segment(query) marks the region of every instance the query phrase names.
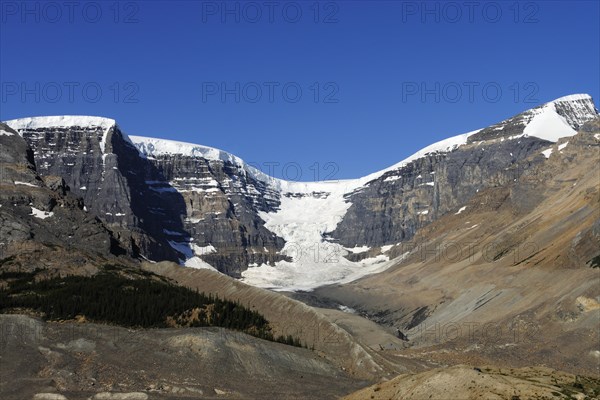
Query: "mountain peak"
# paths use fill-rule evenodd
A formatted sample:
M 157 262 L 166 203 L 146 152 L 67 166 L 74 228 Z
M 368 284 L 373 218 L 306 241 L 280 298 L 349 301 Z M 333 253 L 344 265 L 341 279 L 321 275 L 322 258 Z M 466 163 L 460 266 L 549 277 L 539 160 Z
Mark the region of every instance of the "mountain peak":
M 4 122 L 15 130 L 30 129 L 64 127 L 70 127 L 74 126 L 83 127 L 99 127 L 105 129 L 111 128 L 116 125 L 116 121 L 113 119 L 96 116 L 70 115 L 61 115 L 59 116 L 43 116 L 31 117 L 9 120 Z
M 551 103 L 562 102 L 566 102 L 579 101 L 583 100 L 584 101 L 591 101 L 593 102 L 591 95 L 583 93 L 584 94 L 573 94 L 564 96 L 551 101 Z

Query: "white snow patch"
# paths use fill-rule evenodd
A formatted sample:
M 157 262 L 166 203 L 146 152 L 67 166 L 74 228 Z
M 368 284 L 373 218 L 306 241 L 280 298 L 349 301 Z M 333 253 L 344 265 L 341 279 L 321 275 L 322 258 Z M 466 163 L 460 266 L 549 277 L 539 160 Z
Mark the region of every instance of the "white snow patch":
M 372 265 L 379 264 L 384 262 L 389 261 L 389 256 L 382 254 L 381 254 L 374 257 L 367 258 L 360 261 L 363 265 Z
M 15 181 L 14 183 L 15 185 L 19 185 L 33 187 L 38 187 L 38 186 L 27 182 Z
M 547 149 L 541 152 L 541 154 L 542 154 L 548 159 L 552 153 L 554 149 L 550 148 L 548 149 Z
M 348 275 L 348 276 L 340 281 L 341 284 L 349 283 L 365 276 L 373 274 L 382 272 L 391 267 L 396 265 L 407 257 L 411 252 L 406 252 L 398 257 L 394 259 L 389 260 L 388 256 L 384 255 L 377 256 L 379 257 L 384 257 L 388 258 L 388 261 L 381 259 L 372 260 L 363 266 L 363 269 L 353 274 Z
M 4 130 L 0 129 L 0 136 L 13 136 L 14 134 L 14 133 Z
M 467 207 L 465 206 L 462 207 L 454 214 L 457 215 L 461 213 L 465 210 L 466 210 Z
M 393 247 L 396 245 L 393 244 L 391 245 L 387 245 L 381 246 L 381 252 L 384 253 L 388 251 Z
M 216 269 L 211 265 L 199 257 L 192 257 L 186 260 L 184 265 L 187 267 L 198 269 L 208 269 L 217 272 L 219 271 Z
M 574 94 L 570 95 L 567 95 L 556 99 L 552 102 L 560 102 L 567 101 L 565 102 L 584 100 L 591 100 L 591 99 L 590 95 L 586 94 Z
M 78 126 L 79 127 L 99 127 L 104 129 L 108 129 L 116 124 L 115 120 L 109 118 L 89 116 L 67 115 L 61 116 L 43 116 L 17 119 L 5 121 L 6 124 L 15 130 L 47 128 L 66 127 Z
M 51 217 L 55 214 L 52 212 L 48 212 L 40 210 L 34 207 L 31 207 L 32 211 L 31 215 L 35 217 L 43 220 L 47 218 Z
M 558 145 L 558 150 L 560 151 L 564 149 L 568 144 L 569 143 L 568 141 L 562 144 Z
M 344 312 L 354 314 L 356 313 L 356 310 L 350 307 L 343 305 L 338 305 L 338 309 Z
M 105 128 L 103 135 L 99 144 L 101 151 L 104 155 L 106 152 L 106 145 L 108 134 L 110 130 L 111 127 Z M 105 157 L 103 155 L 103 162 L 105 161 Z
M 210 160 L 226 161 L 239 166 L 245 166 L 245 163 L 238 157 L 224 151 L 212 147 L 189 143 L 165 139 L 152 138 L 137 136 L 129 136 L 130 139 L 142 154 L 152 157 L 163 155 L 168 155 L 177 154 L 190 157 L 201 157 Z
M 217 251 L 213 245 L 212 247 L 212 243 L 206 246 L 199 246 L 195 244 L 192 244 L 191 247 L 195 255 L 198 256 L 215 253 Z
M 366 246 L 355 246 L 354 248 L 350 248 L 344 247 L 344 249 L 352 253 L 361 253 L 370 250 L 370 247 Z
M 202 193 L 220 192 L 221 190 L 218 188 L 213 187 L 209 188 L 203 188 L 193 187 L 190 189 L 185 189 L 177 190 L 181 193 L 189 192 Z
M 205 261 L 201 259 L 198 255 L 205 254 L 209 254 L 208 248 L 215 249 L 211 245 L 204 247 L 200 247 L 196 245 L 192 244 L 191 246 L 189 242 L 184 242 L 168 241 L 171 247 L 183 255 L 184 255 L 184 260 L 180 260 L 180 263 L 187 267 L 199 269 L 209 269 L 218 272 L 214 267 Z M 199 249 L 208 249 L 203 254 Z
M 528 123 L 523 132 L 523 136 L 532 136 L 553 142 L 554 142 L 563 137 L 573 136 L 577 133 L 567 122 L 562 116 L 557 113 L 554 102 L 550 102 L 541 107 L 529 123 Z
M 417 212 L 417 214 L 422 215 L 427 215 L 429 212 L 429 210 L 425 210 L 423 211 Z
M 140 257 L 149 262 L 153 264 L 155 264 L 158 262 L 148 259 L 150 258 L 145 257 L 144 255 L 140 254 Z

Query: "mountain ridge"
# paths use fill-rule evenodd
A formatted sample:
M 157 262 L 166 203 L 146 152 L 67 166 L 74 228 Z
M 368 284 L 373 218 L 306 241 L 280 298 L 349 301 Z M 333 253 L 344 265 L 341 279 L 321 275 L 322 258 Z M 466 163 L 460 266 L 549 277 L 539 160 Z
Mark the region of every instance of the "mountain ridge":
M 511 182 L 532 167 L 545 161 L 548 150 L 558 138 L 573 136 L 584 122 L 599 115 L 590 95 L 569 95 L 541 105 L 485 128 L 448 138 L 428 146 L 392 166 L 360 178 L 335 181 L 300 182 L 286 181 L 266 175 L 234 155 L 218 149 L 189 143 L 125 135 L 114 120 L 100 117 L 72 116 L 37 117 L 6 121 L 32 146 L 41 173 L 63 176 L 74 192 L 84 198 L 86 204 L 114 229 L 124 246 L 137 256 L 156 261 L 169 260 L 197 268 L 213 268 L 257 286 L 281 290 L 310 290 L 317 286 L 351 280 L 387 268 L 395 262 L 388 250 L 397 244 L 411 239 L 417 230 L 449 212 L 457 210 L 481 189 Z
M 469 132 L 451 136 L 428 145 L 398 162 L 390 166 L 357 178 L 319 181 L 290 181 L 271 176 L 248 164 L 240 157 L 228 151 L 213 147 L 190 142 L 126 134 L 122 132 L 123 137 L 127 139 L 137 147 L 141 154 L 148 156 L 159 155 L 170 155 L 197 156 L 212 160 L 228 161 L 248 169 L 267 182 L 280 182 L 275 186 L 287 186 L 283 182 L 296 186 L 293 190 L 298 190 L 304 185 L 339 182 L 340 181 L 348 182 L 363 181 L 369 177 L 378 177 L 384 173 L 397 168 L 429 152 L 449 150 L 466 143 L 466 139 L 487 128 L 481 128 Z M 48 116 L 27 117 L 1 121 L 17 130 L 29 128 L 81 126 L 96 126 L 107 129 L 118 125 L 117 121 L 107 117 L 80 115 L 58 115 Z M 593 109 L 598 114 L 590 94 L 579 93 L 563 96 L 535 107 L 524 112 L 524 113 L 560 103 L 586 102 L 588 110 Z M 524 136 L 533 136 L 554 142 L 565 135 L 559 136 L 546 135 L 533 131 L 529 133 L 524 132 Z M 592 114 L 584 112 L 583 115 L 577 116 L 583 119 L 588 119 Z M 512 118 L 508 118 L 498 123 L 488 127 L 496 127 Z M 572 135 L 577 132 L 563 131 Z

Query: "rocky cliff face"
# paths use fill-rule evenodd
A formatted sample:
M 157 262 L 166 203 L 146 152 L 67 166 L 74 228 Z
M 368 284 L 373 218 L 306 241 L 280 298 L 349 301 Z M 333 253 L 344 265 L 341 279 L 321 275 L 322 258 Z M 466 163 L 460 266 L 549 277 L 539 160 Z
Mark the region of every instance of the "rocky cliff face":
M 494 140 L 482 144 L 462 146 L 458 149 L 448 153 L 429 154 L 412 162 L 396 170 L 387 172 L 380 177 L 351 193 L 345 198 L 352 204 L 337 228 L 328 235 L 348 247 L 362 246 L 377 247 L 410 240 L 418 229 L 430 223 L 450 211 L 457 212 L 471 197 L 484 188 L 504 185 L 516 179 L 533 164 L 543 162 L 544 158 L 539 150 L 548 146 L 551 142 L 535 138 L 528 137 L 517 140 L 504 141 Z M 539 155 L 529 160 L 525 160 L 532 155 Z
M 432 145 L 394 166 L 360 179 L 335 182 L 286 182 L 266 176 L 231 154 L 205 146 L 141 137 L 126 137 L 112 120 L 89 117 L 50 117 L 8 121 L 31 145 L 40 174 L 62 176 L 75 194 L 81 196 L 86 206 L 114 231 L 117 238 L 131 253 L 155 260 L 177 260 L 191 267 L 214 268 L 257 285 L 278 288 L 307 288 L 360 276 L 384 268 L 390 256 L 387 252 L 392 245 L 410 240 L 418 230 L 450 212 L 455 213 L 481 190 L 513 182 L 530 169 L 545 162 L 545 152 L 559 137 L 572 136 L 585 122 L 598 116 L 591 97 L 575 94 L 535 108 L 484 129 L 451 138 Z
M 99 217 L 115 234 L 118 239 L 132 254 L 167 260 L 178 260 L 178 255 L 168 243 L 164 229 L 183 233 L 179 215 L 186 212 L 182 198 L 173 190 L 168 197 L 156 192 L 148 182 L 161 179 L 160 174 L 147 159 L 140 157 L 136 149 L 121 133 L 114 121 L 105 118 L 75 117 L 49 117 L 19 120 L 11 124 L 30 145 L 33 150 L 36 165 L 41 176 L 62 176 L 73 194 L 81 197 L 88 210 Z M 154 217 L 153 210 L 161 210 L 160 218 Z
M 154 260 L 169 260 L 181 262 L 194 258 L 188 265 L 203 267 L 211 266 L 237 277 L 245 266 L 273 262 L 285 258 L 277 253 L 283 246 L 283 241 L 265 228 L 257 212 L 274 210 L 278 203 L 278 193 L 231 162 L 179 155 L 155 155 L 147 148 L 141 154 L 113 120 L 93 117 L 46 117 L 17 120 L 9 122 L 32 147 L 34 160 L 41 176 L 61 176 L 74 194 L 83 198 L 85 206 L 110 228 L 122 245 L 134 255 Z
M 182 219 L 184 235 L 174 232 L 169 239 L 174 246 L 180 249 L 188 257 L 188 265 L 193 266 L 202 260 L 220 271 L 236 277 L 249 265 L 269 264 L 285 258 L 278 254 L 284 244 L 283 240 L 264 227 L 264 222 L 257 213 L 274 211 L 279 203 L 278 193 L 263 182 L 246 173 L 244 169 L 228 161 L 208 159 L 201 157 L 178 154 L 172 155 L 156 154 L 143 142 L 139 142 L 141 151 L 148 156 L 149 163 L 160 173 L 160 179 L 151 183 L 153 189 L 166 195 L 180 196 L 184 203 Z
M 484 188 L 502 186 L 517 180 L 525 171 L 546 161 L 540 150 L 548 147 L 560 137 L 573 135 L 586 122 L 597 118 L 598 112 L 589 96 L 573 95 L 562 98 L 527 111 L 496 124 L 468 135 L 466 143 L 449 152 L 431 152 L 396 169 L 387 172 L 346 196 L 352 205 L 338 226 L 328 235 L 346 246 L 352 247 L 365 245 L 371 247 L 393 244 L 411 239 L 417 230 L 451 211 L 458 211 L 471 197 Z
M 82 199 L 72 194 L 61 177 L 52 175 L 40 176 L 36 170 L 33 153 L 27 142 L 8 126 L 0 122 L 0 264 L 24 270 L 32 270 L 36 268 L 57 269 L 64 272 L 72 268 L 85 268 L 89 261 L 96 265 L 108 262 L 117 256 L 127 254 L 127 250 L 120 246 L 110 230 L 92 213 L 87 210 Z

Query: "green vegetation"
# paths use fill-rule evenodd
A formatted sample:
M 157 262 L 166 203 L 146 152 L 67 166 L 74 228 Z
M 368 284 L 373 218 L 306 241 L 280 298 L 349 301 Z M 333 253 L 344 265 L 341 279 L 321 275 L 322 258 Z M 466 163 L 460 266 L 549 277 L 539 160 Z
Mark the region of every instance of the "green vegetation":
M 33 310 L 42 313 L 47 320 L 67 320 L 82 316 L 91 321 L 117 324 L 122 326 L 139 328 L 194 327 L 216 326 L 239 331 L 264 339 L 301 347 L 299 339 L 290 336 L 274 338 L 269 323 L 262 315 L 243 306 L 239 303 L 226 300 L 163 281 L 152 279 L 152 275 L 131 279 L 121 275 L 114 268 L 106 268 L 104 272 L 91 277 L 71 276 L 35 281 L 36 273 L 6 272 L 0 274 L 0 280 L 7 283 L 7 287 L 0 289 L 0 312 L 6 312 L 16 308 Z
M 298 338 L 294 338 L 291 334 L 286 336 L 279 336 L 274 340 L 277 342 L 293 346 L 300 347 L 305 347 L 307 346 L 303 346 Z

